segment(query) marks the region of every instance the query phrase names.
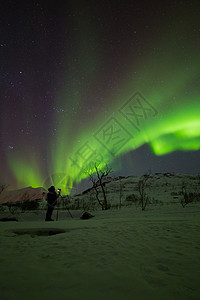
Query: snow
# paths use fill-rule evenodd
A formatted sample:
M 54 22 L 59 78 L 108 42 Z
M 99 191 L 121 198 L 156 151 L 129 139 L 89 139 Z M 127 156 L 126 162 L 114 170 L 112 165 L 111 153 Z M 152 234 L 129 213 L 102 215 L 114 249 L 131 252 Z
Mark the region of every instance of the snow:
M 150 202 L 159 205 L 161 204 L 180 203 L 183 198 L 182 192 L 182 188 L 183 184 L 185 184 L 187 192 L 191 192 L 200 194 L 200 175 L 195 175 L 168 173 L 163 174 L 159 173 L 153 174 L 155 175 L 150 175 L 145 184 L 145 193 L 148 195 Z M 128 176 L 130 177 L 119 178 L 119 177 L 108 180 L 104 179 L 106 183 L 104 187 L 109 205 L 112 207 L 117 207 L 123 205 L 128 205 L 132 203 L 128 199 L 129 196 L 139 196 L 138 189 L 138 184 L 139 180 L 143 180 L 145 178 L 142 176 Z M 74 207 L 85 208 L 89 202 L 89 207 L 95 209 L 98 205 L 94 189 L 90 188 L 81 194 L 70 197 Z M 101 188 L 102 187 L 98 187 L 99 197 L 100 200 L 103 200 L 103 194 Z
M 16 190 L 3 190 L 1 194 L 0 192 L 0 204 L 2 204 L 10 202 L 15 202 L 32 201 L 36 200 L 41 199 L 47 194 L 47 191 L 43 188 L 41 187 L 37 188 L 28 187 L 24 188 Z
M 67 211 L 59 211 L 59 220 L 52 222 L 44 222 L 45 211 L 29 212 L 16 215 L 20 222 L 0 222 L 0 300 L 42 299 L 97 300 L 148 299 L 171 300 L 192 300 L 200 298 L 200 287 L 199 283 L 200 273 L 200 228 L 199 224 L 200 202 L 188 205 L 183 209 L 179 203 L 148 206 L 144 212 L 134 205 L 116 210 L 100 211 L 91 212 L 96 216 L 88 220 L 80 220 L 81 211 L 70 211 L 74 217 L 73 220 Z M 61 228 L 62 233 L 48 236 L 47 232 L 53 232 Z M 0 218 L 6 217 L 9 213 L 1 211 Z M 52 215 L 56 219 L 56 210 Z

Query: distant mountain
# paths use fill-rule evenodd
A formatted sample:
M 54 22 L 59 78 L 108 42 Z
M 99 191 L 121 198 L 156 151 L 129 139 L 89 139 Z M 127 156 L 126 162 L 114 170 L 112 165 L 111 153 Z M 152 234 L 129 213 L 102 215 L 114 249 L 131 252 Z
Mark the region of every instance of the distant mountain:
M 3 191 L 0 195 L 0 204 L 2 204 L 10 202 L 16 202 L 31 201 L 38 200 L 43 198 L 47 192 L 44 188 L 40 187 L 36 188 L 30 187 L 26 187 L 26 188 L 15 190 L 10 191 L 4 190 Z

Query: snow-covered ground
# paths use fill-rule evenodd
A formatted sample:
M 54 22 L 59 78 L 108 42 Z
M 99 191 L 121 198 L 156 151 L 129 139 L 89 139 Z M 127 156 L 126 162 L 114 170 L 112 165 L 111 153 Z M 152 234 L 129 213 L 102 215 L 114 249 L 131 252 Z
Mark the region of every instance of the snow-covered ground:
M 0 300 L 42 299 L 97 300 L 119 300 L 140 299 L 179 300 L 200 299 L 200 227 L 199 222 L 200 218 L 200 203 L 190 204 L 183 209 L 179 203 L 153 206 L 148 206 L 145 211 L 137 210 L 134 205 L 117 210 L 95 211 L 95 217 L 88 220 L 80 220 L 81 211 L 70 211 L 74 216 L 73 220 L 67 212 L 59 212 L 59 220 L 52 222 L 44 222 L 45 211 L 22 213 L 16 216 L 20 222 L 0 222 Z M 0 212 L 0 219 L 9 215 L 5 212 Z M 54 235 L 59 229 L 62 233 Z M 55 210 L 52 217 L 56 217 Z

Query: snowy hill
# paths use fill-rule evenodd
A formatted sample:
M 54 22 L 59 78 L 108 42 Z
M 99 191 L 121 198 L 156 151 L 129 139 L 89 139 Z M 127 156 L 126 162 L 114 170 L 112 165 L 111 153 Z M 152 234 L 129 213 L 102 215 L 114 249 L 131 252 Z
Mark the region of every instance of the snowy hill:
M 145 180 L 145 186 L 144 191 L 148 196 L 152 204 L 172 203 L 176 202 L 180 202 L 182 197 L 183 197 L 182 192 L 183 186 L 187 192 L 191 192 L 200 193 L 200 175 L 191 175 L 181 174 L 167 173 L 163 174 L 161 173 L 157 173 L 153 175 L 149 175 L 140 176 L 118 177 L 109 177 L 104 179 L 103 184 L 105 189 L 106 195 L 108 202 L 111 207 L 115 207 L 119 205 L 128 205 L 132 203 L 139 195 L 138 185 L 140 180 Z M 83 206 L 87 207 L 88 205 L 94 208 L 98 205 L 95 194 L 95 190 L 92 186 L 81 194 L 72 197 L 72 202 L 75 207 Z M 97 190 L 98 190 L 100 199 L 103 200 L 103 196 L 101 188 L 99 184 Z
M 136 201 L 139 196 L 139 191 L 138 189 L 139 181 L 145 181 L 144 193 L 148 196 L 150 203 L 155 205 L 159 204 L 180 202 L 183 197 L 183 193 L 182 192 L 183 186 L 188 193 L 193 192 L 200 194 L 200 175 L 191 175 L 167 173 L 163 174 L 161 173 L 157 173 L 152 175 L 135 176 L 121 177 L 123 176 L 113 177 L 108 177 L 103 179 L 103 184 L 106 196 L 109 206 L 113 208 L 121 206 L 128 206 L 134 203 L 136 204 Z M 0 195 L 0 204 L 29 201 L 44 199 L 47 192 L 44 188 L 41 187 L 37 188 L 27 187 L 22 189 L 11 191 L 4 190 Z M 66 204 L 69 203 L 69 198 L 71 204 L 68 206 L 72 209 L 79 209 L 90 210 L 100 208 L 96 198 L 95 188 L 91 187 L 80 194 L 72 196 L 62 197 L 62 202 Z M 99 183 L 97 180 L 97 190 L 99 195 L 99 199 L 103 201 L 103 194 Z M 39 208 L 46 208 L 46 201 L 43 201 Z M 60 208 L 62 207 L 62 203 L 60 203 Z
M 44 194 L 42 193 L 45 193 L 46 195 L 46 191 L 44 188 L 40 187 L 38 188 L 26 187 L 26 188 L 15 190 L 9 191 L 5 190 L 4 189 L 0 195 L 0 204 L 1 204 L 13 202 L 34 201 L 35 200 L 42 199 Z

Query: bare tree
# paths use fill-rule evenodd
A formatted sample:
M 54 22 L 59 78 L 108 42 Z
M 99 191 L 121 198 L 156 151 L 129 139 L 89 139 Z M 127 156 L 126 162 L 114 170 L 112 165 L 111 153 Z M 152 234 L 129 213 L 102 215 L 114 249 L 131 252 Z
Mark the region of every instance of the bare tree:
M 104 169 L 100 169 L 99 167 L 100 166 L 95 163 L 94 167 L 95 171 L 94 173 L 88 172 L 89 178 L 93 185 L 94 191 L 95 189 L 96 198 L 99 204 L 102 208 L 102 210 L 106 210 L 109 208 L 106 196 L 105 188 L 103 180 L 112 172 L 112 169 L 107 164 Z M 103 196 L 103 200 L 104 201 L 100 200 L 98 187 L 100 186 L 102 191 Z
M 185 182 L 182 182 L 182 186 L 181 193 L 183 196 L 183 197 L 180 202 L 181 202 L 182 207 L 184 208 L 187 204 L 192 203 L 195 198 L 195 194 L 192 192 L 188 192 L 187 190 L 187 186 Z
M 123 188 L 123 184 L 121 182 L 121 178 L 119 181 L 120 185 L 119 183 L 119 201 L 120 199 L 119 205 L 120 209 L 122 206 L 122 200 L 121 202 L 122 198 Z
M 95 191 L 96 198 L 99 204 L 102 208 L 102 210 L 104 210 L 103 203 L 100 201 L 99 196 L 99 192 L 97 188 L 98 188 L 97 179 L 96 181 L 95 175 L 90 173 L 89 175 L 88 173 L 89 177 L 89 178 L 93 185 L 93 187 Z
M 197 177 L 199 186 L 200 188 L 200 174 L 197 175 Z
M 139 202 L 141 205 L 143 211 L 144 211 L 146 207 L 149 202 L 149 198 L 145 191 L 147 185 L 146 185 L 148 178 L 149 180 L 150 174 L 147 175 L 143 175 L 145 176 L 143 178 L 139 180 L 138 185 L 139 198 Z
M 4 184 L 0 184 L 0 195 L 3 191 L 3 190 L 7 189 L 9 185 Z

